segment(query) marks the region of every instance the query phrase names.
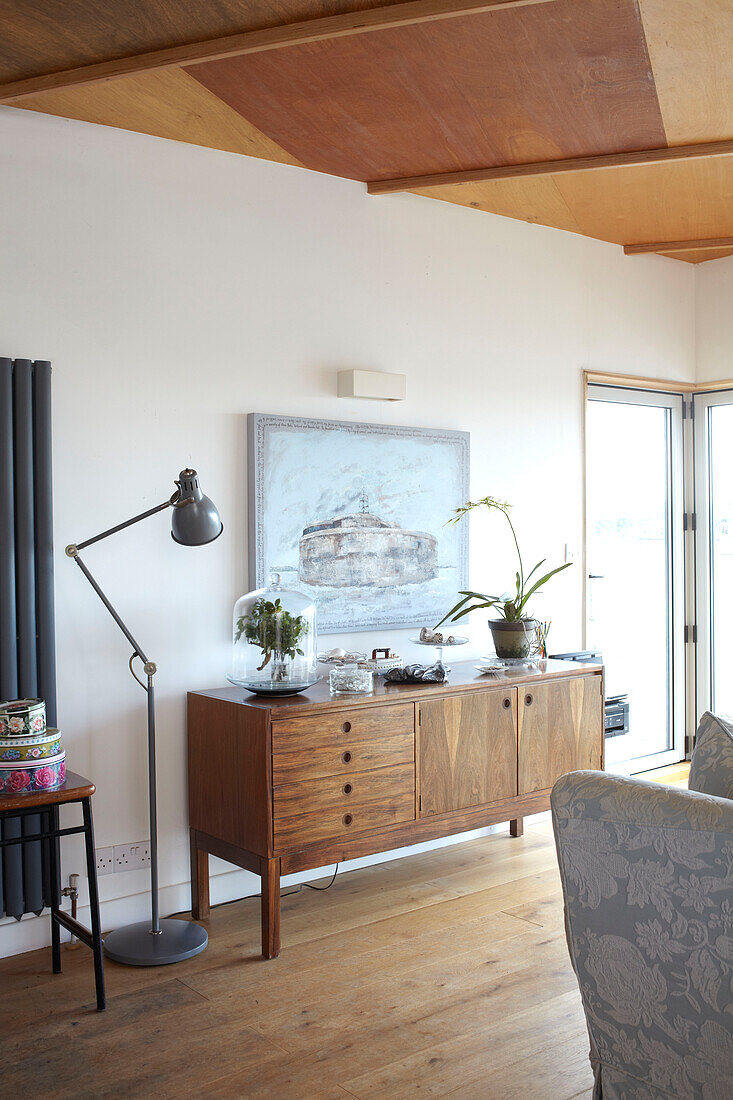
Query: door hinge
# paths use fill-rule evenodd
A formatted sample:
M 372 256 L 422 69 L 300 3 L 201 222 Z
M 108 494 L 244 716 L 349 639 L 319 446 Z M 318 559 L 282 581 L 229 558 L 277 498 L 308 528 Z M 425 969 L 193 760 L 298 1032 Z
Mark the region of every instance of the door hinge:
M 690 419 L 694 420 L 694 396 L 687 400 L 683 397 L 682 400 L 682 420 Z
M 695 532 L 697 528 L 696 512 L 685 513 L 683 519 L 683 529 L 685 532 L 689 530 Z
M 692 627 L 686 625 L 684 629 L 684 640 L 685 644 L 693 643 L 691 644 L 697 644 L 697 629 L 696 625 L 692 625 Z

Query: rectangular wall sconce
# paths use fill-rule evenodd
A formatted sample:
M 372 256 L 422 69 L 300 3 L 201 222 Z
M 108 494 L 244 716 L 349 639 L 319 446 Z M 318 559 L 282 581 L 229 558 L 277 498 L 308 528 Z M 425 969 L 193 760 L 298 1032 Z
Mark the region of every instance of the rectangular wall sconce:
M 406 375 L 353 369 L 338 372 L 338 396 L 345 398 L 362 398 L 376 400 L 398 401 L 406 399 Z

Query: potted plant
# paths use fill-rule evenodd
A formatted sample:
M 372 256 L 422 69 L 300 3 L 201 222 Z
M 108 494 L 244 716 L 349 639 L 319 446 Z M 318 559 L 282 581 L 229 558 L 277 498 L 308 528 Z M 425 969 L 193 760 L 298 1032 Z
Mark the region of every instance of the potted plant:
M 470 502 L 455 510 L 455 514 L 447 523 L 454 524 L 459 522 L 474 509 L 484 507 L 490 511 L 496 511 L 503 515 L 509 525 L 516 550 L 519 568 L 516 574 L 516 592 L 512 595 L 493 596 L 473 591 L 461 591 L 462 598 L 441 620 L 438 626 L 450 618 L 454 623 L 476 610 L 495 608 L 501 618 L 488 620 L 497 656 L 501 658 L 522 659 L 528 656 L 535 638 L 537 623 L 527 612 L 527 605 L 532 596 L 552 577 L 570 566 L 571 561 L 551 570 L 533 581 L 535 576 L 544 564 L 546 559 L 542 560 L 525 576 L 522 558 L 515 530 L 509 514 L 510 505 L 488 496 L 475 502 Z

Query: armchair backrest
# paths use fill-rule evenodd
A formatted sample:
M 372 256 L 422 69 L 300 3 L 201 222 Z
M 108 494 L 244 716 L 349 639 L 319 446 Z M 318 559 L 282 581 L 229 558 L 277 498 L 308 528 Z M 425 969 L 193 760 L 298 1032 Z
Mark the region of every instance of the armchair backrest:
M 712 796 L 594 772 L 574 772 L 559 779 L 552 793 L 552 812 L 565 904 L 566 927 L 571 958 L 579 983 L 589 1031 L 597 1097 L 607 1100 L 657 1100 L 661 1097 L 716 1099 L 733 1094 L 733 802 Z

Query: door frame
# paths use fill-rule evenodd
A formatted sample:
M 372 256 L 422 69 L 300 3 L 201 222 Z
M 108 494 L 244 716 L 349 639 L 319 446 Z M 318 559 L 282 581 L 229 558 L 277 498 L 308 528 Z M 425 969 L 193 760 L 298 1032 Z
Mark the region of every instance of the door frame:
M 690 579 L 695 573 L 690 568 L 686 518 L 692 483 L 689 476 L 691 433 L 688 427 L 688 410 L 690 403 L 681 392 L 652 390 L 589 382 L 586 391 L 586 413 L 590 401 L 660 407 L 669 410 L 667 425 L 668 468 L 670 473 L 667 497 L 667 527 L 670 538 L 667 586 L 669 611 L 667 620 L 669 705 L 671 747 L 664 751 L 614 764 L 614 771 L 620 774 L 633 774 L 679 762 L 685 758 L 688 744 L 687 732 L 690 714 L 694 714 L 694 680 L 691 702 L 689 649 L 686 626 L 690 607 Z M 590 602 L 588 579 L 588 498 L 589 488 L 587 435 L 586 431 L 585 452 L 585 495 L 584 642 L 587 646 L 587 625 Z
M 700 711 L 713 709 L 713 625 L 712 608 L 713 576 L 711 548 L 712 499 L 711 494 L 712 486 L 709 441 L 710 411 L 716 407 L 733 404 L 733 390 L 723 389 L 694 395 L 694 459 L 695 473 L 694 522 L 696 546 L 696 567 L 695 574 L 697 597 L 696 638 L 696 683 Z

